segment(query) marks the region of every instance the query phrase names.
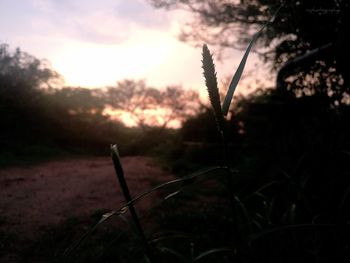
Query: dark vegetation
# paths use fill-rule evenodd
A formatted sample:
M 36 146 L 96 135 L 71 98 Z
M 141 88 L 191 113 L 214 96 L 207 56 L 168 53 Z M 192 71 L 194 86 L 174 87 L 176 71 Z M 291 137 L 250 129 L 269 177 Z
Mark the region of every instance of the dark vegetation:
M 12 53 L 6 44 L 1 44 L 0 49 L 0 113 L 1 117 L 0 146 L 0 165 L 20 164 L 59 156 L 90 155 L 109 155 L 109 146 L 111 142 L 117 141 L 124 154 L 144 154 L 148 153 L 161 142 L 174 135 L 174 131 L 168 127 L 169 123 L 175 120 L 183 121 L 189 115 L 193 115 L 197 110 L 196 104 L 191 103 L 196 100 L 197 94 L 191 91 L 185 91 L 177 86 L 170 86 L 165 89 L 161 90 L 147 86 L 144 81 L 125 80 L 117 83 L 116 87 L 109 87 L 102 89 L 94 89 L 63 87 L 61 77 L 45 61 L 41 61 L 18 49 Z M 113 110 L 120 110 L 128 112 L 137 127 L 129 128 L 104 112 L 106 108 Z M 161 122 L 146 114 L 148 110 L 164 109 Z
M 224 52 L 233 48 L 245 50 L 254 33 L 271 18 L 273 13 L 282 5 L 274 22 L 268 25 L 256 42 L 256 51 L 263 60 L 270 65 L 271 70 L 278 72 L 277 87 L 282 89 L 285 87 L 299 96 L 317 93 L 327 95 L 335 102 L 339 103 L 349 95 L 349 67 L 347 66 L 350 56 L 348 49 L 349 43 L 349 5 L 348 1 L 340 0 L 313 0 L 309 1 L 275 0 L 263 0 L 225 1 L 217 0 L 210 1 L 192 0 L 151 0 L 154 6 L 159 8 L 188 10 L 192 15 L 188 21 L 184 21 L 182 33 L 179 37 L 182 41 L 201 46 L 203 42 L 217 47 L 219 52 L 222 56 L 228 54 Z
M 175 197 L 163 200 L 151 211 L 152 221 L 145 217 L 141 219 L 155 257 L 161 262 L 340 262 L 350 260 L 350 179 L 350 140 L 349 73 L 345 63 L 349 61 L 348 40 L 344 37 L 348 34 L 349 4 L 345 1 L 285 1 L 275 22 L 267 27 L 258 43 L 258 50 L 278 73 L 276 88 L 259 90 L 247 97 L 237 99 L 230 111 L 232 116 L 227 121 L 228 146 L 230 154 L 229 164 L 234 171 L 235 215 L 231 213 L 225 178 L 221 173 L 209 173 L 210 180 L 187 179 L 178 187 L 161 193 L 165 196 L 173 192 Z M 143 153 L 150 147 L 167 168 L 179 175 L 185 175 L 197 169 L 214 165 L 224 165 L 220 137 L 212 110 L 205 106 L 193 116 L 187 117 L 180 131 L 171 131 L 160 128 L 152 129 L 141 124 L 139 129 L 128 129 L 119 123 L 112 123 L 104 116 L 98 105 L 108 105 L 96 91 L 77 89 L 54 90 L 48 82 L 56 74 L 31 64 L 16 66 L 23 74 L 32 69 L 31 77 L 22 82 L 17 71 L 10 79 L 1 67 L 1 113 L 6 129 L 1 130 L 2 155 L 12 160 L 38 146 L 41 154 L 54 149 L 80 151 L 98 153 L 106 151 L 111 142 L 121 143 L 120 154 Z M 180 1 L 152 0 L 157 7 L 185 8 L 196 14 L 189 30 L 184 29 L 183 39 L 197 43 L 204 40 L 221 48 L 245 47 L 251 36 L 251 30 L 265 23 L 281 1 L 242 1 L 238 4 L 229 4 L 225 1 Z M 142 243 L 132 231 L 125 233 L 102 224 L 98 231 L 71 255 L 72 262 L 142 262 L 144 250 Z M 69 222 L 54 229 L 33 247 L 44 248 L 42 261 L 56 253 L 60 255 L 51 261 L 59 262 L 65 246 L 77 235 L 75 228 L 78 222 Z M 152 144 L 153 133 L 164 134 L 159 144 Z M 319 14 L 320 10 L 339 10 L 335 13 Z M 59 244 L 54 250 L 46 244 Z M 220 35 L 216 34 L 216 28 L 222 28 Z M 14 91 L 19 82 L 22 88 Z M 36 250 L 30 248 L 29 257 Z M 47 85 L 42 89 L 37 89 L 42 84 Z

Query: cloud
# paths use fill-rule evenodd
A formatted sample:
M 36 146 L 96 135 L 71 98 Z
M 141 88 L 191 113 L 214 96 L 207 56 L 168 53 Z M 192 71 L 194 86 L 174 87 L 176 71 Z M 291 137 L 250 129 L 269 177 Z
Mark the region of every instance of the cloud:
M 57 36 L 67 37 L 86 42 L 112 45 L 119 44 L 127 41 L 131 35 L 141 29 L 156 30 L 166 30 L 171 26 L 169 15 L 165 12 L 152 8 L 147 2 L 139 0 L 128 1 L 122 0 L 106 0 L 102 1 L 88 0 L 83 1 L 71 0 L 31 0 L 33 7 L 37 9 L 36 16 L 32 18 L 32 23 L 44 30 L 49 34 L 53 34 Z
M 133 23 L 145 28 L 149 28 L 162 30 L 169 28 L 171 24 L 169 13 L 153 8 L 150 4 L 145 1 L 137 0 L 132 1 L 119 1 L 115 10 L 115 14 L 119 19 L 123 19 L 125 21 L 132 21 Z
M 101 1 L 89 0 L 0 0 L 0 25 L 1 37 L 12 46 L 17 46 L 39 58 L 45 57 L 51 61 L 54 68 L 64 76 L 70 85 L 96 86 L 113 85 L 114 81 L 126 78 L 148 78 L 151 85 L 162 86 L 172 83 L 180 83 L 186 79 L 186 86 L 194 86 L 198 78 L 201 80 L 200 63 L 199 53 L 181 42 L 181 49 L 176 38 L 177 22 L 181 17 L 176 14 L 154 9 L 144 0 L 105 0 Z M 198 62 L 194 68 L 192 61 Z
M 120 21 L 115 18 L 112 11 L 115 5 L 112 1 L 103 1 L 102 4 L 97 5 L 96 1 L 47 0 L 32 0 L 32 4 L 37 10 L 38 14 L 32 18 L 32 23 L 39 27 L 41 32 L 44 30 L 48 34 L 58 37 L 75 39 L 76 41 L 80 41 L 92 43 L 109 44 L 119 44 L 128 40 L 128 21 Z

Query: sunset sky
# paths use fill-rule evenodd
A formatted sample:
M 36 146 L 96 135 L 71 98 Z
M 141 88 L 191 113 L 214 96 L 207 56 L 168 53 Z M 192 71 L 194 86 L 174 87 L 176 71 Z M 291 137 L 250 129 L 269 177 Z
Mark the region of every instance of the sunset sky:
M 203 88 L 203 82 L 201 64 L 201 49 L 192 47 L 188 44 L 180 42 L 177 38 L 180 28 L 189 15 L 183 12 L 175 11 L 156 10 L 145 0 L 100 0 L 0 0 L 0 43 L 8 43 L 11 49 L 18 47 L 36 57 L 49 60 L 53 68 L 63 75 L 66 85 L 90 87 L 100 87 L 108 85 L 114 85 L 116 81 L 127 78 L 138 79 L 146 79 L 148 84 L 160 87 L 172 84 L 180 84 L 187 88 Z M 242 56 L 242 52 L 232 50 L 232 56 L 221 63 L 217 63 L 217 68 L 219 79 L 233 74 Z M 247 70 L 254 70 L 254 64 L 257 60 L 253 53 L 247 64 Z

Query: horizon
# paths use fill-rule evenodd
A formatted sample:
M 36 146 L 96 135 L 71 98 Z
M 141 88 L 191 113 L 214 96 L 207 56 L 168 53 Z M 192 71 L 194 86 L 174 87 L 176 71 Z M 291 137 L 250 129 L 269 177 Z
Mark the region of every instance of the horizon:
M 124 79 L 145 79 L 148 84 L 159 88 L 171 85 L 179 85 L 188 88 L 199 90 L 205 89 L 202 75 L 201 60 L 201 48 L 191 46 L 190 44 L 181 42 L 178 38 L 182 23 L 190 16 L 186 13 L 181 11 L 168 11 L 155 9 L 147 2 L 140 0 L 128 2 L 110 0 L 99 3 L 92 1 L 74 1 L 70 0 L 60 1 L 27 0 L 22 2 L 5 0 L 0 3 L 0 12 L 3 18 L 0 22 L 0 28 L 4 33 L 0 42 L 8 44 L 11 50 L 17 47 L 39 59 L 44 59 L 49 61 L 53 69 L 59 73 L 64 79 L 64 86 L 76 87 L 97 88 L 111 86 Z M 242 56 L 242 51 L 232 50 L 232 55 L 225 60 L 216 62 L 219 82 L 232 75 Z M 245 71 L 256 70 L 258 61 L 256 54 L 251 54 Z M 248 84 L 254 86 L 255 79 L 248 76 L 239 89 L 237 93 L 246 93 Z M 19 23 L 13 24 L 13 19 Z M 255 77 L 260 74 L 253 74 Z

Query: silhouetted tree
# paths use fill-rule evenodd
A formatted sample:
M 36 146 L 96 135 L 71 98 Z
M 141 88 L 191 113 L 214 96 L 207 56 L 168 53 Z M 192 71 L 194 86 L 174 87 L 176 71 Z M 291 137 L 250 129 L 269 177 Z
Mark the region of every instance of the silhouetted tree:
M 164 89 L 157 89 L 146 85 L 145 81 L 124 80 L 117 83 L 116 87 L 109 87 L 105 93 L 107 105 L 116 110 L 129 113 L 131 117 L 141 129 L 146 129 L 151 126 L 156 126 L 162 129 L 169 127 L 170 123 L 174 121 L 183 122 L 187 117 L 196 114 L 198 107 L 198 95 L 196 92 L 189 90 L 185 90 L 178 86 L 169 86 Z
M 60 75 L 52 69 L 47 61 L 37 59 L 25 52 L 22 52 L 18 47 L 14 52 L 10 52 L 9 48 L 7 44 L 0 44 L 0 77 L 1 93 L 8 92 L 16 92 L 33 90 L 45 87 L 47 88 L 53 86 L 61 80 Z
M 344 97 L 348 96 L 350 91 L 349 78 L 349 68 L 347 64 L 350 59 L 349 50 L 350 43 L 348 36 L 350 32 L 350 3 L 345 0 L 323 0 L 311 1 L 307 0 L 291 1 L 271 0 L 273 1 L 259 0 L 224 1 L 218 0 L 150 0 L 155 7 L 170 9 L 174 8 L 185 9 L 193 14 L 192 18 L 184 25 L 180 36 L 181 40 L 200 45 L 204 42 L 223 48 L 245 49 L 253 34 L 264 24 L 268 21 L 281 4 L 283 4 L 274 22 L 268 25 L 257 42 L 258 52 L 265 61 L 271 62 L 271 69 L 278 70 L 277 87 L 282 89 L 287 88 L 294 91 L 297 95 L 308 95 L 316 92 L 330 96 L 335 103 L 344 102 Z
M 123 140 L 126 136 L 121 123 L 115 121 L 111 122 L 103 113 L 105 103 L 101 94 L 102 91 L 82 88 L 62 88 L 62 79 L 47 63 L 17 49 L 13 52 L 9 51 L 8 45 L 2 44 L 0 48 L 0 118 L 1 122 L 0 137 L 0 164 L 5 162 L 5 158 L 19 160 L 24 156 L 36 155 L 45 156 L 48 152 L 61 151 L 62 149 L 83 151 L 87 149 L 91 150 L 95 153 L 106 152 L 110 143 L 116 140 Z
M 45 61 L 41 61 L 17 48 L 14 52 L 10 52 L 7 44 L 0 44 L 0 109 L 1 121 L 4 128 L 1 131 L 1 143 L 7 143 L 6 138 L 20 136 L 24 137 L 28 134 L 35 130 L 39 130 L 39 125 L 37 121 L 45 114 L 42 107 L 44 102 L 43 97 L 44 95 L 41 88 L 49 89 L 55 82 L 60 81 L 60 76 L 53 70 L 49 66 Z
M 73 88 L 69 87 L 66 87 L 58 89 L 52 90 L 46 94 L 48 98 L 52 104 L 62 108 L 66 114 L 74 116 L 78 116 L 82 119 L 91 119 L 92 116 L 98 116 L 103 117 L 103 112 L 105 108 L 105 102 L 103 96 L 103 91 L 100 89 L 90 89 L 78 87 Z

